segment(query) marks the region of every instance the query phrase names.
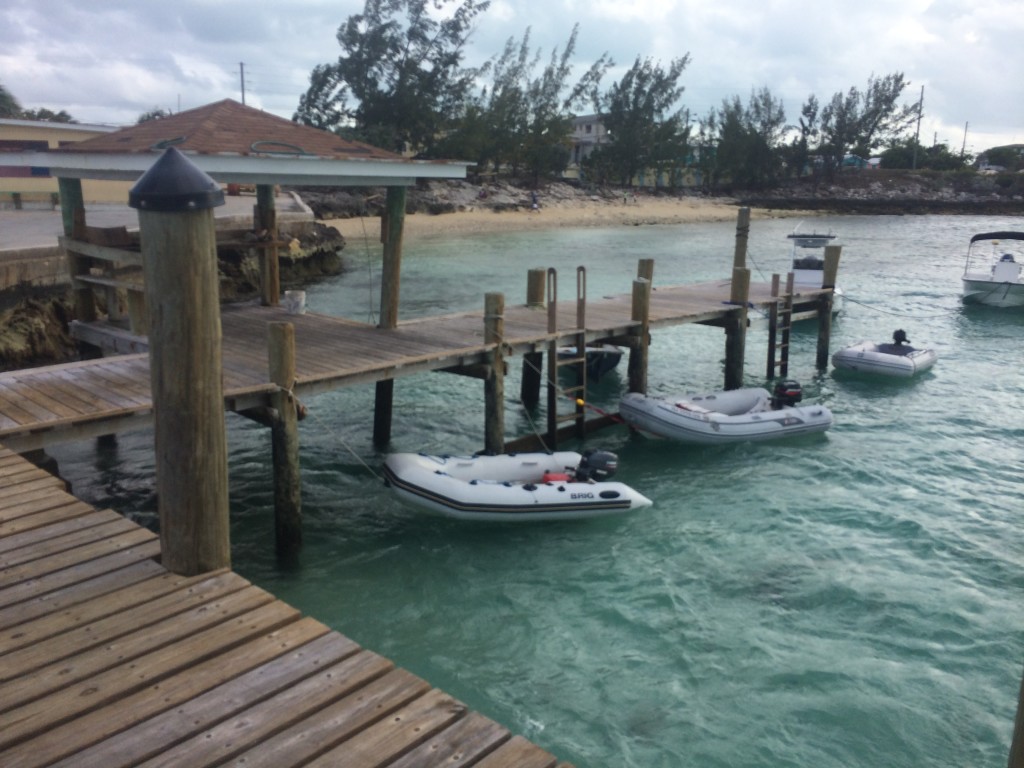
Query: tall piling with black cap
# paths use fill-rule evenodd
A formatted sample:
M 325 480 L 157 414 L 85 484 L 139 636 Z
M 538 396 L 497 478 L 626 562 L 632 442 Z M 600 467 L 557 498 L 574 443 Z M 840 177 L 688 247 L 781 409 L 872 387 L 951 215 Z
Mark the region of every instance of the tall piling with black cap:
M 213 208 L 225 203 L 220 186 L 173 146 L 141 177 L 129 193 L 129 205 L 138 210 L 146 297 L 150 313 L 149 349 L 155 429 L 156 479 L 163 565 L 175 573 L 191 575 L 230 566 L 227 457 L 222 374 L 220 303 Z

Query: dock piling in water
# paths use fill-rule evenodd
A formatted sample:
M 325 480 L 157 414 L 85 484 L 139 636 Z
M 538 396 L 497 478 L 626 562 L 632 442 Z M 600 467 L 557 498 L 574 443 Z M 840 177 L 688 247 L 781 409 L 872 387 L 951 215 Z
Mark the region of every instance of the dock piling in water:
M 129 194 L 129 204 L 139 210 L 145 290 L 150 313 L 149 348 L 152 398 L 155 424 L 156 479 L 163 564 L 171 571 L 188 576 L 230 566 L 226 431 L 223 390 L 220 303 L 213 207 L 223 204 L 223 194 L 218 184 L 172 147 L 137 182 Z

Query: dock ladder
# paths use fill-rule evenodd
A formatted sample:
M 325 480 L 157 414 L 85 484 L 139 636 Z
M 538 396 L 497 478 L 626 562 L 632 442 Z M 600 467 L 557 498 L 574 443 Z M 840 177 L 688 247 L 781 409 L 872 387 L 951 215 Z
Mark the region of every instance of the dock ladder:
M 774 299 L 769 310 L 768 354 L 766 376 L 770 380 L 776 377 L 776 368 L 778 368 L 778 375 L 784 378 L 788 375 L 788 366 L 793 305 L 794 275 L 791 271 L 787 276 L 785 291 L 784 295 L 779 295 L 780 279 L 778 274 L 772 275 L 771 294 Z
M 557 271 L 553 268 L 548 269 L 547 291 L 548 333 L 553 335 L 548 347 L 547 384 L 548 447 L 552 451 L 557 447 L 559 424 L 571 421 L 575 422 L 577 436 L 581 438 L 585 435 L 585 405 L 587 394 L 586 336 L 585 314 L 586 302 L 586 267 L 578 266 L 576 273 L 576 331 L 574 343 L 576 354 L 560 359 L 558 354 L 557 291 Z M 559 388 L 558 374 L 562 368 L 569 368 L 572 372 L 574 384 L 566 388 Z M 562 396 L 572 397 L 575 407 L 572 412 L 559 413 L 559 402 Z

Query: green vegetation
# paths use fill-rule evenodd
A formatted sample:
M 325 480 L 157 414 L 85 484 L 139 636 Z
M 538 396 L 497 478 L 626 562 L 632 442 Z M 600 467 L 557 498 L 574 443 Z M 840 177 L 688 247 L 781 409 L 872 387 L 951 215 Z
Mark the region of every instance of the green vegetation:
M 478 69 L 462 65 L 473 21 L 489 8 L 489 0 L 390 0 L 365 0 L 364 12 L 349 17 L 337 31 L 341 53 L 336 62 L 315 66 L 293 119 L 386 148 L 425 157 L 459 158 L 475 163 L 479 174 L 501 173 L 534 183 L 563 175 L 573 155 L 572 120 L 578 114 L 596 114 L 604 130 L 601 143 L 589 146 L 578 167 L 586 181 L 628 186 L 654 177 L 659 185 L 675 189 L 687 179 L 711 191 L 726 185 L 752 189 L 773 187 L 786 178 L 810 176 L 829 181 L 849 167 L 861 167 L 880 152 L 883 168 L 963 169 L 971 158 L 956 155 L 943 145 L 924 148 L 907 135 L 918 119 L 918 104 L 900 104 L 909 83 L 901 72 L 869 78 L 865 88 L 852 87 L 823 101 L 809 94 L 795 125 L 789 124 L 782 103 L 766 86 L 752 91 L 746 103 L 734 95 L 695 123 L 680 101 L 685 90 L 680 81 L 690 59 L 687 53 L 664 65 L 639 56 L 618 81 L 602 88 L 602 80 L 614 63 L 606 52 L 577 79 L 571 78 L 579 26 L 574 26 L 564 47 L 553 50 L 542 68 L 543 52 L 531 50 L 529 27 L 520 41 L 510 37 L 503 51 Z
M 23 109 L 18 100 L 0 83 L 0 118 L 32 120 L 65 123 L 73 123 L 77 122 L 68 113 L 62 110 L 56 113 L 44 108 L 29 110 Z

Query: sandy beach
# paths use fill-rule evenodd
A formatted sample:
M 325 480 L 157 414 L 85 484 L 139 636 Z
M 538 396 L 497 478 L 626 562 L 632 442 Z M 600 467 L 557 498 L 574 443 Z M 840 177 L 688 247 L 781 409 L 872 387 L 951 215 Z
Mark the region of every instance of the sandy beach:
M 628 202 L 603 200 L 554 200 L 534 211 L 526 207 L 511 211 L 497 211 L 484 207 L 469 207 L 465 210 L 435 215 L 420 213 L 405 216 L 405 238 L 444 236 L 454 234 L 497 232 L 527 229 L 531 230 L 561 227 L 596 227 L 657 225 L 702 222 L 735 221 L 738 214 L 738 207 L 732 199 L 691 197 L 683 198 L 653 197 L 642 196 Z M 326 224 L 336 227 L 347 239 L 356 240 L 366 237 L 378 238 L 381 222 L 376 216 L 325 220 Z M 803 216 L 806 212 L 752 209 L 752 219 Z

